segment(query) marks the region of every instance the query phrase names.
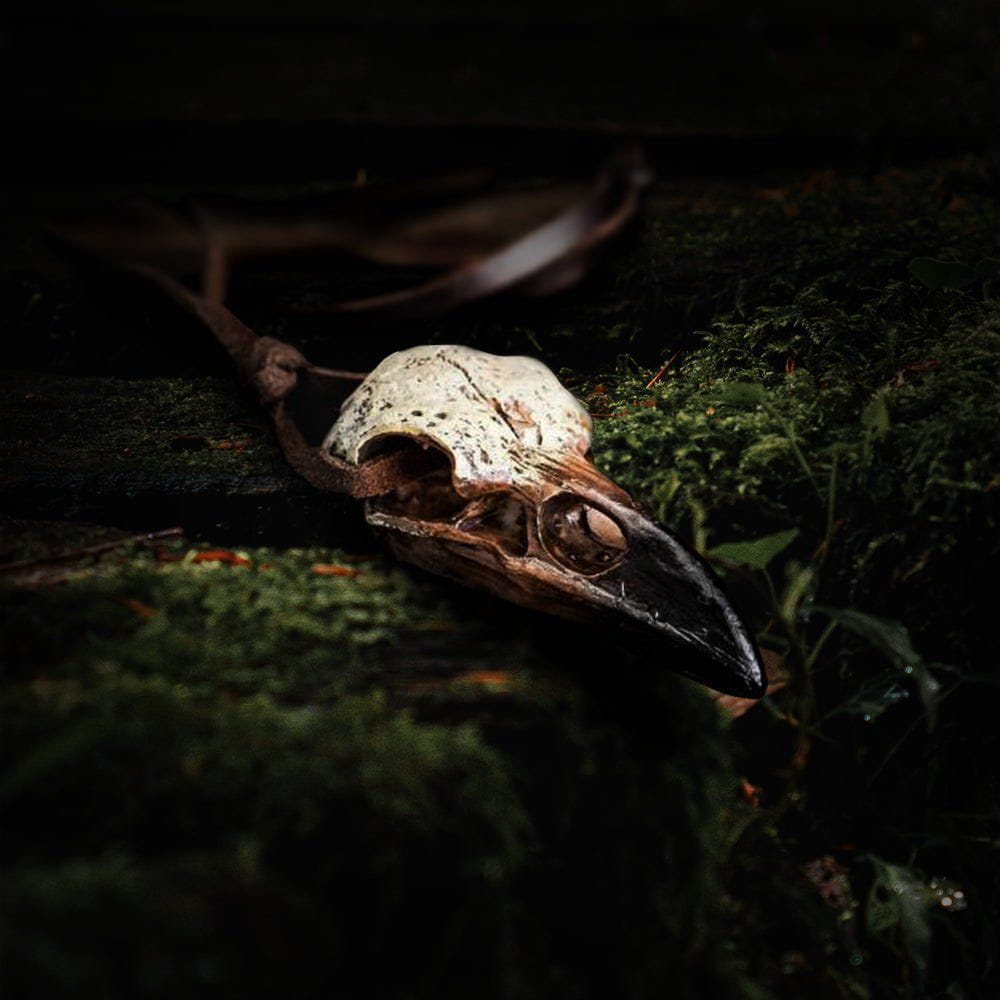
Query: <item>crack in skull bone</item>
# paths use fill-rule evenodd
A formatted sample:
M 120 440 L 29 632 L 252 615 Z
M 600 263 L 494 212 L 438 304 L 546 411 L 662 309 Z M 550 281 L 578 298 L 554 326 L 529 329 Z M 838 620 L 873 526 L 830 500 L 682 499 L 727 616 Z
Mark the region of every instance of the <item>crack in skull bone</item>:
M 540 361 L 523 356 L 504 357 L 454 345 L 430 345 L 397 352 L 383 361 L 345 402 L 340 417 L 328 434 L 325 445 L 335 455 L 356 464 L 367 458 L 379 440 L 400 435 L 422 438 L 442 448 L 452 463 L 456 488 L 468 494 L 499 485 L 538 482 L 544 469 L 570 454 L 585 456 L 590 444 L 591 424 L 587 411 Z

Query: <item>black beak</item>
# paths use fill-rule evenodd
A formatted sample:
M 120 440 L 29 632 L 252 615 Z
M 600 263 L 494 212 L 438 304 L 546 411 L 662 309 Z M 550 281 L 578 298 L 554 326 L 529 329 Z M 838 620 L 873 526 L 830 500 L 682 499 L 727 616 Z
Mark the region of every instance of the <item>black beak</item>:
M 604 516 L 589 523 L 615 523 L 618 530 L 604 536 L 618 538 L 617 554 L 604 571 L 595 563 L 583 566 L 577 541 L 577 559 L 559 559 L 558 545 L 548 544 L 549 553 L 561 567 L 547 566 L 550 589 L 545 609 L 560 615 L 630 632 L 640 648 L 662 659 L 663 665 L 725 694 L 758 699 L 766 692 L 766 675 L 754 639 L 709 566 L 698 555 L 635 508 L 619 502 L 605 491 L 582 491 L 572 499 L 580 499 Z M 514 597 L 522 603 L 540 603 Z
M 548 497 L 538 508 L 536 544 L 520 552 L 515 529 L 496 518 L 489 533 L 481 511 L 471 521 L 463 511 L 457 524 L 413 519 L 369 509 L 368 522 L 386 530 L 392 548 L 401 558 L 522 605 L 600 628 L 630 633 L 634 644 L 656 659 L 656 664 L 685 675 L 724 694 L 755 699 L 766 693 L 766 675 L 754 639 L 709 566 L 697 554 L 630 504 L 628 496 L 595 473 L 589 482 L 578 476 L 571 489 Z M 560 483 L 568 485 L 573 472 L 560 475 Z M 509 509 L 523 509 L 515 501 Z M 506 549 L 496 542 L 505 538 Z
M 674 536 L 637 511 L 615 504 L 613 513 L 625 531 L 628 541 L 627 553 L 617 566 L 587 584 L 600 591 L 600 603 L 614 612 L 619 624 L 665 652 L 665 666 L 723 693 L 750 698 L 762 698 L 766 688 L 766 674 L 755 642 L 709 565 Z

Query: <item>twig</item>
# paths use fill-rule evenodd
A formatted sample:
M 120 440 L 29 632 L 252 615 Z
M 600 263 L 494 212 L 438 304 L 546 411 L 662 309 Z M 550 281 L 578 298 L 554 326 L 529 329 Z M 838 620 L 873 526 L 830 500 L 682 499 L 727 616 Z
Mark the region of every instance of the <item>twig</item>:
M 180 536 L 184 531 L 180 526 L 129 536 L 55 554 L 0 564 L 0 572 L 15 572 L 43 564 L 73 561 L 87 556 L 100 554 L 128 544 L 152 542 Z
M 798 445 L 794 433 L 794 429 L 790 422 L 780 415 L 768 402 L 764 401 L 763 406 L 768 414 L 781 425 L 794 455 L 805 473 L 821 505 L 825 508 L 827 507 L 827 500 L 819 486 L 812 469 Z
M 645 387 L 647 390 L 653 388 L 662 378 L 677 358 L 681 352 L 680 348 L 657 373 L 653 377 Z

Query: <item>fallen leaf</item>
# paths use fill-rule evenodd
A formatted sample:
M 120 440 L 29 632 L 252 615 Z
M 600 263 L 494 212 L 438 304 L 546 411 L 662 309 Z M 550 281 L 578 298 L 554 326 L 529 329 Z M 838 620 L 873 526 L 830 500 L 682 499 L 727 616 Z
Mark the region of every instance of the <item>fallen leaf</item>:
M 504 670 L 476 670 L 463 673 L 454 679 L 453 683 L 464 685 L 509 687 L 511 682 L 511 672 Z
M 146 619 L 150 618 L 156 614 L 155 609 L 135 598 L 116 598 L 117 602 L 140 617 Z
M 222 563 L 234 566 L 246 566 L 250 565 L 250 561 L 244 557 L 232 552 L 225 550 L 208 550 L 196 554 L 192 561 L 196 563 Z
M 780 655 L 770 650 L 761 650 L 761 656 L 763 661 L 768 682 L 765 695 L 771 695 L 787 686 L 789 678 L 783 659 Z M 759 700 L 712 692 L 719 707 L 733 719 L 739 718 L 759 704 Z
M 787 187 L 762 187 L 754 189 L 750 195 L 756 200 L 770 202 L 781 202 L 785 201 L 790 193 L 791 189 Z
M 312 567 L 313 574 L 319 576 L 350 577 L 355 577 L 359 575 L 361 571 L 347 567 L 334 564 L 317 564 Z
M 238 453 L 245 450 L 247 443 L 246 441 L 224 439 L 212 442 L 212 447 L 217 450 L 230 450 Z

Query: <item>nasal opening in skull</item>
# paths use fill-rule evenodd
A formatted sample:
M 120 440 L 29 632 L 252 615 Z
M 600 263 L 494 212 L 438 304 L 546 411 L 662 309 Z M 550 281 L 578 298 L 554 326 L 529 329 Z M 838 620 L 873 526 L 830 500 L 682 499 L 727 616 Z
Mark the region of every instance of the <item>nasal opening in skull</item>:
M 506 491 L 494 491 L 471 501 L 456 521 L 456 525 L 464 532 L 486 542 L 491 543 L 510 555 L 525 556 L 528 547 L 527 516 L 524 504 L 520 499 Z
M 385 435 L 370 443 L 363 456 L 365 460 L 401 450 L 412 450 L 416 472 L 412 478 L 391 492 L 379 498 L 377 502 L 379 509 L 392 515 L 424 521 L 445 521 L 457 515 L 469 502 L 454 489 L 451 463 L 446 453 L 433 444 L 404 435 Z
M 628 542 L 624 531 L 613 517 L 575 495 L 564 493 L 552 497 L 543 504 L 539 514 L 539 530 L 541 542 L 550 556 L 565 567 L 587 575 L 596 575 L 611 569 L 622 561 L 628 549 Z

